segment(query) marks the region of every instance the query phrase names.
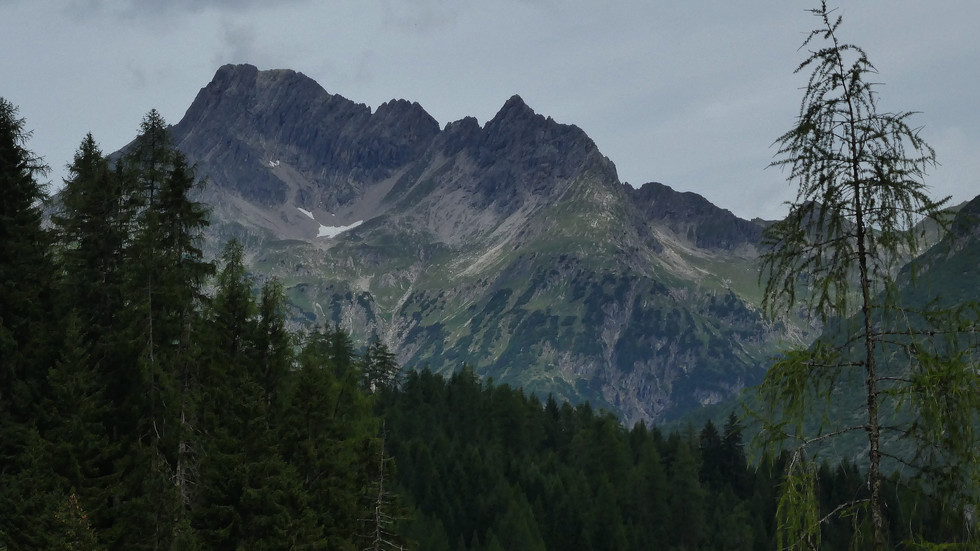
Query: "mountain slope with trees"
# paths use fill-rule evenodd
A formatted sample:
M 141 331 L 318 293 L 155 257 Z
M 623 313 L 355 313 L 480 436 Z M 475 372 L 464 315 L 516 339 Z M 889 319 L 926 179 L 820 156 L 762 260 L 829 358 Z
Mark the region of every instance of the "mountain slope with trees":
M 258 276 L 281 280 L 296 324 L 338 324 L 360 339 L 377 338 L 397 354 L 398 361 L 449 374 L 467 362 L 482 376 L 576 402 L 587 400 L 619 413 L 628 423 L 668 419 L 692 408 L 721 401 L 762 380 L 766 358 L 788 329 L 767 325 L 759 312 L 755 262 L 763 222 L 742 220 L 695 195 L 678 193 L 656 182 L 636 189 L 619 182 L 615 167 L 581 129 L 537 114 L 516 95 L 484 126 L 467 117 L 441 128 L 418 104 L 392 100 L 374 110 L 325 91 L 304 75 L 285 70 L 263 71 L 247 66 L 223 66 L 173 129 L 175 142 L 211 184 L 198 198 L 212 207 L 212 243 L 235 237 L 245 245 L 247 263 Z
M 283 286 L 275 279 L 259 282 L 246 265 L 246 248 L 232 239 L 215 262 L 205 260 L 202 247 L 207 218 L 189 192 L 202 183 L 172 142 L 164 121 L 152 110 L 143 121 L 138 138 L 125 155 L 107 160 L 91 135 L 83 139 L 48 228 L 41 221 L 43 163 L 26 149 L 26 127 L 11 104 L 0 100 L 0 245 L 18 255 L 0 255 L 4 287 L 0 332 L 0 549 L 426 549 L 487 550 L 510 549 L 771 549 L 776 533 L 777 496 L 789 456 L 763 457 L 756 465 L 747 464 L 740 421 L 732 414 L 721 424 L 666 434 L 641 422 L 628 429 L 611 413 L 483 380 L 467 365 L 448 378 L 424 368 L 403 370 L 381 340 L 357 341 L 338 326 L 290 330 Z M 882 482 L 890 541 L 962 542 L 968 535 L 964 511 L 925 498 L 919 482 L 895 475 Z M 851 463 L 816 468 L 821 508 L 860 491 L 866 481 Z M 868 533 L 865 527 L 837 517 L 824 526 L 824 548 L 835 549 Z

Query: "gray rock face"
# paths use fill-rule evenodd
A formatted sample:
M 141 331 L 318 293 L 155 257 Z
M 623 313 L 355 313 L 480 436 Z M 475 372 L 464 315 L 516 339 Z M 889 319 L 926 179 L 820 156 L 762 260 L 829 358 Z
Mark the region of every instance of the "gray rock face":
M 636 205 L 648 218 L 651 223 L 666 225 L 676 233 L 684 236 L 699 248 L 732 250 L 745 245 L 753 246 L 759 243 L 764 225 L 758 221 L 749 221 L 738 218 L 729 211 L 715 206 L 698 194 L 687 192 L 678 192 L 662 184 L 653 182 L 645 184 L 633 193 Z
M 173 129 L 177 145 L 182 149 L 193 152 L 203 171 L 212 175 L 212 184 L 238 193 L 247 200 L 271 207 L 281 205 L 291 199 L 289 183 L 270 169 L 284 162 L 307 181 L 302 192 L 308 202 L 329 208 L 351 201 L 366 185 L 389 177 L 391 172 L 419 155 L 439 132 L 438 123 L 418 105 L 401 100 L 385 103 L 372 114 L 368 107 L 328 93 L 318 84 L 301 73 L 287 70 L 261 71 L 250 65 L 226 65 L 219 69 L 211 83 L 201 91 L 183 119 Z
M 582 130 L 537 114 L 515 95 L 483 127 L 471 117 L 440 126 L 416 103 L 393 99 L 374 110 L 328 92 L 300 73 L 243 66 L 222 66 L 173 130 L 178 145 L 212 183 L 203 198 L 212 205 L 216 241 L 233 235 L 246 242 L 256 275 L 283 280 L 297 323 L 339 323 L 361 339 L 377 334 L 395 351 L 403 364 L 451 372 L 464 362 L 494 380 L 576 401 L 588 400 L 619 413 L 626 422 L 664 420 L 701 405 L 717 402 L 760 380 L 771 344 L 780 336 L 764 323 L 752 301 L 756 295 L 754 247 L 762 225 L 742 220 L 695 195 L 679 193 L 655 183 L 636 190 L 619 182 L 615 167 Z

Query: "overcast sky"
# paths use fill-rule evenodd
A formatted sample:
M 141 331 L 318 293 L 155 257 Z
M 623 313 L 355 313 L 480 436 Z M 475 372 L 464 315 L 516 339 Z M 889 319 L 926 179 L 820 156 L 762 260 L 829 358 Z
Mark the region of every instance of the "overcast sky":
M 143 115 L 153 107 L 175 124 L 221 64 L 250 62 L 261 69 L 288 68 L 305 73 L 329 91 L 374 108 L 393 97 L 419 102 L 441 125 L 472 115 L 485 124 L 512 94 L 520 94 L 536 112 L 583 128 L 618 168 L 620 179 L 635 185 L 655 180 L 682 191 L 694 191 L 743 217 L 779 218 L 793 190 L 779 170 L 766 168 L 774 152 L 771 142 L 794 122 L 804 79 L 792 72 L 805 56 L 797 47 L 817 20 L 805 12 L 816 2 L 781 0 L 656 2 L 649 0 L 262 0 L 0 0 L 0 95 L 18 106 L 34 135 L 28 146 L 53 168 L 50 179 L 58 183 L 85 133 L 91 131 L 107 154 L 134 138 Z M 882 110 L 923 112 L 915 118 L 943 164 L 928 176 L 935 196 L 952 195 L 955 203 L 980 195 L 980 3 L 975 0 L 838 0 L 845 19 L 841 38 L 862 46 L 880 71 Z

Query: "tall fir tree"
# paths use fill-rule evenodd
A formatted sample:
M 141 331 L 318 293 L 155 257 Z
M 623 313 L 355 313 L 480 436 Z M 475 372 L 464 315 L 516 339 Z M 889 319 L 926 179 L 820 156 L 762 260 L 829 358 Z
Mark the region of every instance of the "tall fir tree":
M 303 488 L 312 503 L 316 503 L 316 522 L 322 529 L 324 541 L 330 549 L 358 549 L 363 542 L 357 538 L 362 532 L 361 520 L 369 516 L 365 492 L 375 478 L 379 450 L 378 425 L 370 399 L 358 386 L 354 352 L 349 335 L 338 327 L 326 331 L 316 330 L 307 335 L 298 357 L 298 368 L 290 382 L 283 430 L 285 459 L 296 469 Z
M 115 329 L 113 320 L 122 308 L 122 293 L 121 284 L 123 252 L 128 239 L 129 228 L 120 182 L 91 134 L 87 134 L 80 145 L 69 168 L 69 174 L 59 195 L 52 221 L 57 237 L 60 268 L 64 279 L 60 286 L 62 302 L 72 306 L 79 318 L 87 341 L 93 343 L 93 360 L 102 361 L 110 354 L 103 335 Z
M 57 260 L 61 276 L 58 285 L 59 302 L 71 310 L 66 312 L 68 333 L 62 362 L 51 375 L 53 396 L 51 410 L 63 411 L 58 404 L 72 403 L 72 392 L 90 396 L 86 402 L 87 412 L 100 414 L 104 440 L 100 445 L 97 473 L 89 472 L 86 477 L 102 478 L 101 489 L 112 496 L 92 504 L 84 484 L 78 488 L 80 503 L 87 506 L 96 531 L 104 530 L 112 524 L 112 503 L 121 497 L 117 469 L 123 458 L 122 439 L 132 433 L 123 425 L 132 417 L 118 405 L 128 403 L 137 382 L 130 357 L 119 341 L 126 298 L 123 280 L 125 271 L 124 258 L 130 237 L 132 211 L 128 209 L 119 173 L 113 170 L 91 134 L 87 134 L 75 154 L 52 214 L 52 221 L 57 241 Z M 98 428 L 96 418 L 86 417 L 93 428 Z M 63 441 L 55 432 L 52 442 Z M 73 430 L 62 426 L 54 431 Z
M 293 362 L 293 347 L 292 336 L 286 328 L 286 300 L 281 283 L 276 278 L 266 282 L 261 288 L 257 310 L 257 322 L 255 342 L 256 354 L 253 376 L 263 389 L 265 403 L 278 421 L 284 406 L 284 387 L 290 374 Z
M 42 225 L 41 206 L 47 195 L 38 178 L 46 174 L 48 169 L 41 159 L 25 148 L 30 134 L 16 107 L 0 97 L 0 357 L 4 366 L 0 370 L 0 413 L 21 420 L 33 413 L 45 376 L 57 339 L 50 331 L 56 326 L 51 323 L 52 289 L 54 266 L 51 253 L 51 235 Z
M 380 339 L 376 337 L 368 344 L 361 361 L 361 368 L 364 388 L 371 394 L 396 387 L 398 383 L 398 376 L 400 369 L 396 357 Z
M 60 340 L 57 320 L 53 315 L 54 264 L 51 253 L 51 236 L 42 224 L 42 203 L 46 198 L 44 187 L 38 180 L 48 169 L 40 159 L 25 147 L 30 134 L 16 107 L 4 98 L 0 98 L 0 512 L 0 546 L 6 545 L 11 548 L 29 548 L 48 540 L 46 530 L 60 498 L 48 499 L 44 448 L 39 433 L 40 404 L 47 393 L 47 371 L 52 362 Z
M 209 548 L 277 549 L 284 546 L 292 548 L 315 548 L 321 534 L 308 493 L 303 486 L 297 466 L 289 463 L 283 452 L 290 443 L 281 423 L 283 402 L 281 396 L 291 364 L 291 343 L 285 329 L 280 288 L 275 285 L 265 285 L 260 304 L 256 305 L 252 279 L 244 268 L 242 246 L 234 241 L 228 244 L 223 255 L 224 264 L 218 276 L 218 288 L 210 308 L 205 336 L 206 349 L 202 367 L 202 391 L 208 398 L 201 403 L 198 431 L 201 435 L 198 489 L 191 515 L 191 525 L 198 531 L 202 543 Z
M 192 510 L 192 523 L 207 548 L 234 548 L 240 540 L 243 520 L 238 508 L 244 486 L 238 469 L 246 460 L 240 439 L 247 432 L 240 425 L 252 421 L 257 413 L 244 410 L 240 403 L 248 397 L 242 394 L 248 383 L 247 370 L 254 333 L 252 326 L 256 310 L 252 293 L 252 281 L 246 272 L 241 245 L 233 241 L 227 244 L 222 255 L 222 266 L 217 275 L 217 289 L 208 309 L 201 345 L 203 349 L 200 377 L 206 387 L 200 405 L 198 431 L 201 437 L 200 446 L 199 482 Z
M 129 539 L 127 546 L 166 547 L 176 536 L 176 527 L 184 525 L 184 513 L 190 502 L 189 436 L 194 430 L 195 414 L 193 410 L 197 364 L 194 332 L 205 301 L 203 288 L 214 266 L 204 260 L 199 244 L 208 221 L 206 209 L 191 196 L 200 183 L 183 155 L 175 148 L 164 120 L 154 109 L 142 120 L 139 134 L 119 162 L 117 171 L 127 232 L 123 255 L 122 282 L 124 306 L 118 314 L 122 327 L 116 332 L 114 345 L 122 352 L 119 379 L 127 382 L 118 389 L 121 418 L 117 430 L 126 459 L 124 495 L 120 500 L 119 523 L 140 527 L 136 536 L 119 533 Z

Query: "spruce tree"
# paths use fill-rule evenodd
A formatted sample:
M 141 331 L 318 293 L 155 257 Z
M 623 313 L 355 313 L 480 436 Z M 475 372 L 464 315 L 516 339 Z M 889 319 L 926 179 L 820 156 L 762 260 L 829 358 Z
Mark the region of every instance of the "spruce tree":
M 397 362 L 395 354 L 377 338 L 373 338 L 368 345 L 361 362 L 361 370 L 363 374 L 363 386 L 371 394 L 397 386 L 400 367 Z
M 241 245 L 233 241 L 228 244 L 223 255 L 224 264 L 218 275 L 218 288 L 208 311 L 207 326 L 203 331 L 203 352 L 200 378 L 202 395 L 196 432 L 201 436 L 196 444 L 200 450 L 198 485 L 191 513 L 191 526 L 199 533 L 201 542 L 208 548 L 272 549 L 285 547 L 316 548 L 322 532 L 316 521 L 315 510 L 324 505 L 312 501 L 302 481 L 300 467 L 289 461 L 295 434 L 284 421 L 284 390 L 292 361 L 290 338 L 285 331 L 282 307 L 284 300 L 277 285 L 266 285 L 260 304 L 256 304 L 253 291 L 254 281 L 246 272 Z
M 57 338 L 51 331 L 55 326 L 50 317 L 52 313 L 51 293 L 54 274 L 50 234 L 42 226 L 41 206 L 47 195 L 38 179 L 48 173 L 43 161 L 24 147 L 30 135 L 16 107 L 0 97 L 0 357 L 4 366 L 0 370 L 0 414 L 6 419 L 26 420 L 34 411 Z
M 681 549 L 697 549 L 702 544 L 706 534 L 705 502 L 706 494 L 699 481 L 699 459 L 696 451 L 689 440 L 680 438 L 676 440 L 675 456 L 670 464 L 667 489 L 667 501 L 670 509 L 668 529 L 669 542 Z
M 307 335 L 298 359 L 299 366 L 290 383 L 283 427 L 285 459 L 295 468 L 308 499 L 317 505 L 314 511 L 327 546 L 332 549 L 358 548 L 363 543 L 358 537 L 363 531 L 362 520 L 369 517 L 369 505 L 365 491 L 376 479 L 380 449 L 377 420 L 373 413 L 372 402 L 357 384 L 358 371 L 354 365 L 354 353 L 349 336 L 338 327 L 326 331 L 316 330 Z
M 153 110 L 142 121 L 139 134 L 121 158 L 112 177 L 117 179 L 125 238 L 120 279 L 124 306 L 119 312 L 120 327 L 114 332 L 112 345 L 120 354 L 114 386 L 110 391 L 120 405 L 112 432 L 118 436 L 125 459 L 123 493 L 120 499 L 118 525 L 130 527 L 125 535 L 119 527 L 118 537 L 134 538 L 127 546 L 167 546 L 174 538 L 192 499 L 191 494 L 194 451 L 189 436 L 195 432 L 199 348 L 194 336 L 205 300 L 203 288 L 214 267 L 203 259 L 199 244 L 208 221 L 205 208 L 191 197 L 199 182 L 182 154 L 174 147 L 164 119 Z
M 257 331 L 255 339 L 256 355 L 253 376 L 263 389 L 265 402 L 277 420 L 285 406 L 284 401 L 285 386 L 289 377 L 293 362 L 293 347 L 292 336 L 286 328 L 286 300 L 282 285 L 278 280 L 272 279 L 263 285 L 260 293 L 257 311 Z
M 201 358 L 200 378 L 203 385 L 198 422 L 200 457 L 198 486 L 192 511 L 192 524 L 207 548 L 234 548 L 241 540 L 244 520 L 240 508 L 245 482 L 241 469 L 246 460 L 243 438 L 247 438 L 247 427 L 254 427 L 262 413 L 248 410 L 255 404 L 256 387 L 248 381 L 248 364 L 252 359 L 249 354 L 253 350 L 255 305 L 252 293 L 252 280 L 245 271 L 242 246 L 234 241 L 227 244 L 222 256 L 223 265 L 217 276 L 217 290 L 208 310 L 201 345 L 204 351 Z M 245 403 L 251 398 L 253 403 Z
M 59 194 L 52 220 L 57 236 L 60 267 L 65 279 L 61 284 L 61 300 L 75 310 L 81 322 L 84 336 L 93 346 L 92 352 L 94 361 L 104 361 L 110 354 L 105 334 L 116 329 L 114 320 L 118 315 L 123 303 L 121 283 L 124 248 L 128 240 L 128 223 L 121 184 L 91 134 L 87 134 L 76 152 L 63 188 Z
M 104 440 L 97 444 L 99 457 L 98 474 L 87 474 L 100 478 L 101 491 L 110 496 L 96 500 L 100 504 L 87 506 L 95 527 L 99 531 L 109 528 L 115 512 L 110 504 L 121 500 L 118 473 L 126 447 L 121 444 L 133 434 L 127 425 L 132 417 L 127 409 L 120 409 L 119 405 L 130 404 L 137 378 L 132 366 L 132 359 L 120 338 L 126 333 L 122 322 L 126 297 L 124 285 L 126 249 L 130 240 L 132 211 L 128 208 L 119 172 L 113 170 L 91 134 L 87 134 L 76 152 L 63 187 L 56 200 L 52 220 L 57 240 L 57 257 L 61 278 L 58 283 L 58 296 L 69 322 L 62 363 L 49 376 L 54 394 L 49 411 L 65 411 L 59 405 L 73 403 L 72 392 L 88 396 L 85 402 L 88 411 L 99 414 Z M 63 441 L 56 431 L 72 430 L 56 422 L 55 435 L 48 439 L 54 442 Z M 82 486 L 78 486 L 79 498 L 84 505 L 90 498 Z M 97 419 L 86 417 L 93 428 L 98 428 Z M 83 353 L 85 359 L 73 356 Z M 54 415 L 55 422 L 62 418 Z
M 0 512 L 0 546 L 7 545 L 10 549 L 43 547 L 51 534 L 47 532 L 61 499 L 46 492 L 50 487 L 46 456 L 38 425 L 41 401 L 47 394 L 47 371 L 54 359 L 60 338 L 52 300 L 54 273 L 50 234 L 42 226 L 41 206 L 47 195 L 38 179 L 48 170 L 42 161 L 25 147 L 30 134 L 16 108 L 5 99 L 0 98 Z

